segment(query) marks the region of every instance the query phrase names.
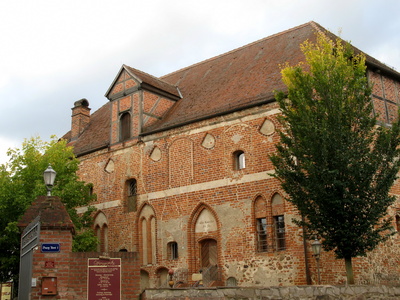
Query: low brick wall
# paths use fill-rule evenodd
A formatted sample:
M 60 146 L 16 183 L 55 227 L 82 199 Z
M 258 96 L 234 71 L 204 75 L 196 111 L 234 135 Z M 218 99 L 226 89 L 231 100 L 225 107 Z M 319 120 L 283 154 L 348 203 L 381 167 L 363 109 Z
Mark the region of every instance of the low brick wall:
M 332 300 L 336 299 L 347 300 L 386 299 L 400 299 L 400 287 L 376 286 L 327 286 L 300 286 L 280 287 L 258 288 L 246 288 L 234 287 L 183 289 L 147 289 L 142 295 L 141 299 L 146 300 L 167 300 L 171 299 L 178 300 L 187 300 L 191 299 L 202 300 L 220 300 L 224 299 L 257 300 L 265 300 L 269 299 L 280 300 L 308 300 L 312 300 L 316 299 L 321 300 Z

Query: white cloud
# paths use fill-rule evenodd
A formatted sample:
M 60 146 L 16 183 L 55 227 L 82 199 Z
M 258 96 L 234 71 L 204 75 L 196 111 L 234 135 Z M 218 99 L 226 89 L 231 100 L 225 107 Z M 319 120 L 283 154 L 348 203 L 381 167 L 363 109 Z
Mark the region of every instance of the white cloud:
M 0 164 L 4 164 L 9 161 L 9 156 L 8 158 L 7 153 L 10 148 L 13 149 L 17 147 L 20 147 L 22 143 L 22 140 L 20 141 L 16 139 L 10 139 L 0 136 Z
M 120 67 L 124 63 L 154 75 L 159 76 L 225 52 L 262 38 L 313 20 L 335 33 L 342 29 L 342 38 L 352 41 L 354 45 L 390 66 L 400 70 L 400 37 L 398 30 L 400 23 L 397 13 L 400 9 L 400 2 L 393 0 L 382 1 L 368 0 L 329 0 L 325 1 L 313 0 L 296 1 L 290 0 L 228 0 L 179 1 L 150 0 L 146 1 L 130 0 L 83 0 L 62 1 L 58 0 L 20 0 L 0 2 L 0 34 L 2 41 L 0 60 L 0 155 L 5 155 L 7 141 L 16 141 L 19 145 L 24 139 L 39 134 L 44 140 L 52 134 L 63 135 L 70 127 L 70 109 L 75 101 L 82 98 L 88 98 L 93 112 L 107 101 L 103 96 Z

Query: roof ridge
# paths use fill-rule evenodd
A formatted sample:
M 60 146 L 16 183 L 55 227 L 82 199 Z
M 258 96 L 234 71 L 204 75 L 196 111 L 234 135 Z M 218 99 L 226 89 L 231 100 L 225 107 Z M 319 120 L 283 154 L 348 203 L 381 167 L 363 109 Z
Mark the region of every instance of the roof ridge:
M 123 66 L 129 69 L 131 69 L 135 71 L 137 71 L 151 77 L 156 80 L 162 81 L 164 83 L 174 87 L 177 88 L 177 86 L 166 81 L 162 79 L 161 78 L 148 73 L 136 68 L 130 66 L 125 64 L 123 64 Z M 143 82 L 143 81 L 140 77 L 139 79 Z M 136 76 L 138 76 L 135 74 L 131 74 Z
M 313 21 L 309 21 L 309 22 L 302 24 L 286 30 L 271 35 L 260 39 L 250 43 L 244 45 L 229 51 L 215 56 L 204 60 L 182 68 L 166 74 L 160 77 L 160 78 L 164 78 L 170 76 L 174 74 L 194 67 L 220 58 L 227 55 L 234 53 L 250 46 L 263 42 L 267 40 L 287 33 L 310 25 L 316 29 L 318 30 L 318 25 L 322 28 L 324 28 L 317 23 Z

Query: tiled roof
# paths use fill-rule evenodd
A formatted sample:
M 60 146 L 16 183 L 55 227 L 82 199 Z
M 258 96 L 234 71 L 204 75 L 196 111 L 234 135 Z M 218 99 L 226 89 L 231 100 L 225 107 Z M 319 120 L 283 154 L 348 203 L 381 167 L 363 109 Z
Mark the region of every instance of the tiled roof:
M 40 223 L 41 229 L 63 229 L 70 230 L 74 233 L 74 226 L 72 221 L 65 207 L 60 198 L 53 196 L 38 196 L 35 200 L 18 222 L 18 226 L 22 228 L 28 226 L 36 217 L 40 215 Z
M 280 65 L 287 63 L 294 65 L 303 60 L 304 56 L 300 49 L 299 45 L 306 40 L 314 41 L 318 30 L 324 32 L 332 39 L 338 38 L 313 21 L 257 41 L 229 52 L 182 69 L 167 75 L 157 78 L 138 70 L 124 65 L 123 67 L 136 76 L 145 83 L 173 94 L 181 92 L 182 98 L 177 101 L 167 115 L 150 127 L 143 129 L 143 135 L 215 116 L 274 100 L 274 90 L 286 91 L 286 87 L 281 80 Z M 75 151 L 78 155 L 90 151 L 105 147 L 109 144 L 110 136 L 110 105 L 106 104 L 93 114 L 89 125 L 74 144 Z M 400 75 L 375 59 L 367 55 L 367 63 L 371 66 L 375 66 L 396 76 Z
M 100 108 L 94 113 L 90 116 L 90 122 L 88 125 L 76 141 L 72 142 L 71 145 L 73 145 L 75 154 L 77 155 L 81 155 L 85 153 L 104 148 L 108 146 L 110 142 L 111 108 L 111 102 L 108 102 Z M 70 132 L 62 137 L 63 139 L 70 140 Z
M 178 97 L 180 97 L 180 95 L 176 86 L 172 85 L 171 84 L 151 75 L 139 70 L 133 68 L 126 65 L 123 66 L 133 75 L 137 78 L 141 80 L 142 82 L 159 89 L 167 92 Z

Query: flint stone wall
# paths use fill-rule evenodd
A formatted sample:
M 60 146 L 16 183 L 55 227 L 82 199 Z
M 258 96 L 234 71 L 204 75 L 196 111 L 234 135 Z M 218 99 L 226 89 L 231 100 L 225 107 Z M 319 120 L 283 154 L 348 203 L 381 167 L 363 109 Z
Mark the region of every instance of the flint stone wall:
M 334 286 L 327 285 L 323 286 L 302 286 L 280 287 L 256 288 L 234 288 L 230 287 L 214 288 L 178 289 L 147 289 L 142 295 L 141 299 L 148 300 L 167 300 L 171 299 L 178 300 L 187 300 L 191 299 L 202 300 L 231 300 L 235 299 L 246 300 L 266 300 L 270 299 L 277 300 L 335 300 L 333 299 L 350 300 L 383 299 L 400 299 L 400 287 L 378 286 Z

